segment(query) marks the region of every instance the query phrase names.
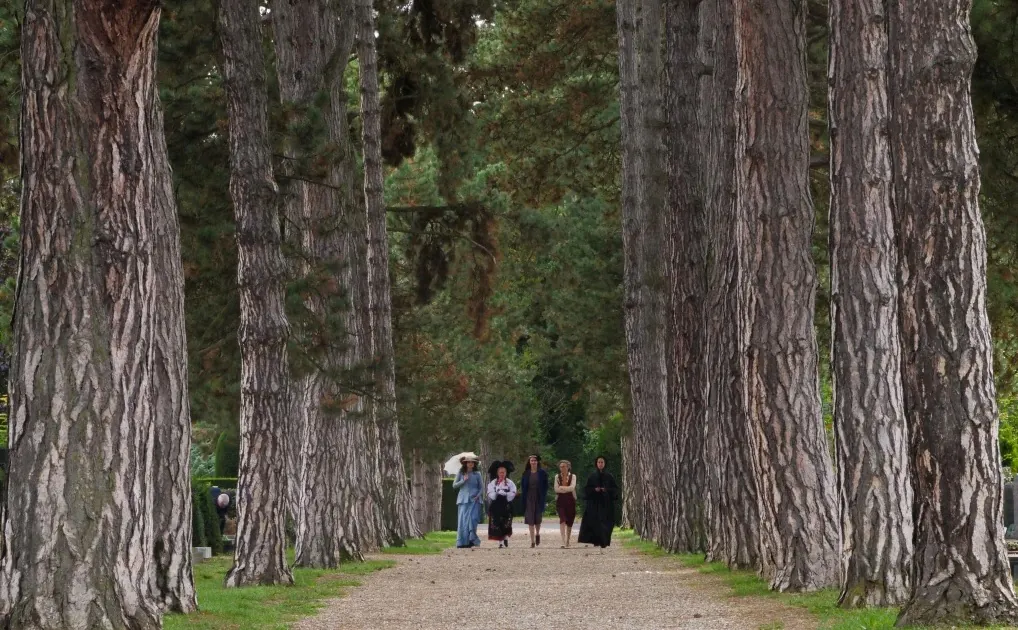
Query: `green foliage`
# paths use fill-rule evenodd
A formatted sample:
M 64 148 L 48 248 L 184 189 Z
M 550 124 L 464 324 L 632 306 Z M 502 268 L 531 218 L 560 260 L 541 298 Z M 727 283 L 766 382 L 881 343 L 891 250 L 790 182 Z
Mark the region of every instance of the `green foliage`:
M 215 454 L 204 455 L 197 444 L 192 444 L 190 452 L 191 473 L 192 479 L 198 479 L 211 477 L 215 475 Z
M 288 627 L 300 619 L 311 616 L 321 609 L 327 601 L 340 597 L 350 588 L 361 585 L 358 577 L 392 567 L 395 563 L 388 560 L 378 560 L 361 563 L 346 564 L 335 570 L 308 569 L 297 567 L 293 569 L 295 584 L 291 586 L 228 588 L 224 586 L 225 576 L 232 563 L 232 557 L 218 557 L 194 565 L 194 572 L 200 611 L 189 615 L 169 614 L 164 617 L 164 629 L 169 630 L 275 630 Z
M 211 485 L 205 482 L 194 480 L 191 485 L 192 499 L 192 525 L 193 545 L 210 547 L 214 556 L 223 553 L 223 538 L 216 509 L 210 493 Z
M 210 545 L 207 536 L 205 521 L 205 511 L 203 507 L 207 492 L 203 484 L 192 484 L 191 490 L 192 502 L 192 545 L 198 547 L 206 547 Z
M 206 484 L 210 487 L 217 486 L 221 489 L 236 489 L 238 480 L 236 477 L 193 477 L 193 483 L 202 483 Z
M 226 431 L 220 434 L 217 442 L 214 460 L 215 464 L 215 476 L 222 478 L 236 478 L 239 473 L 239 454 L 240 448 L 239 435 L 230 431 Z

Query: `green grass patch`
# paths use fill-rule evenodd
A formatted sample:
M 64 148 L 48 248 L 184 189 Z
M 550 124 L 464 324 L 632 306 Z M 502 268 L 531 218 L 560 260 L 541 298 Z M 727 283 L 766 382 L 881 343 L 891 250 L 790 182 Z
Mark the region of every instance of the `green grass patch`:
M 708 563 L 702 554 L 669 554 L 654 543 L 640 539 L 631 530 L 623 530 L 617 535 L 624 547 L 654 556 L 669 556 L 675 558 L 685 567 L 697 569 L 700 573 L 719 576 L 731 588 L 731 597 L 763 597 L 776 599 L 788 605 L 805 609 L 820 620 L 819 628 L 826 630 L 889 630 L 893 628 L 898 614 L 897 609 L 889 608 L 858 610 L 848 610 L 837 607 L 839 591 L 832 589 L 806 594 L 777 593 L 769 589 L 767 582 L 751 571 L 733 571 L 722 563 Z
M 405 546 L 399 547 L 388 547 L 383 550 L 383 554 L 404 555 L 429 555 L 442 553 L 443 550 L 451 548 L 455 546 L 456 538 L 456 532 L 451 532 L 441 531 L 439 532 L 432 532 L 419 539 L 411 539 L 407 541 Z
M 346 589 L 360 585 L 356 578 L 396 565 L 394 561 L 380 560 L 345 564 L 335 570 L 294 568 L 295 585 L 291 587 L 282 586 L 237 588 L 228 589 L 223 586 L 226 573 L 232 564 L 232 557 L 220 556 L 195 565 L 194 572 L 200 611 L 190 615 L 167 615 L 164 619 L 164 628 L 168 630 L 247 630 L 284 630 L 291 623 L 314 614 L 324 605 L 325 600 L 341 596 Z

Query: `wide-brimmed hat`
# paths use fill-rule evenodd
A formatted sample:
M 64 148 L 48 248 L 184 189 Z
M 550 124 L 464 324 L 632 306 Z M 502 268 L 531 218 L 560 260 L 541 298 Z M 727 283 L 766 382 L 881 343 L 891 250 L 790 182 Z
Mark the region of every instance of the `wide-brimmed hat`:
M 476 463 L 480 461 L 478 457 L 472 453 L 467 454 L 460 455 L 459 462 L 464 463 L 471 461 Z
M 488 470 L 489 474 L 489 477 L 493 479 L 497 477 L 497 473 L 498 469 L 504 467 L 508 476 L 510 474 L 514 471 L 514 464 L 508 460 L 495 460 L 490 465 Z

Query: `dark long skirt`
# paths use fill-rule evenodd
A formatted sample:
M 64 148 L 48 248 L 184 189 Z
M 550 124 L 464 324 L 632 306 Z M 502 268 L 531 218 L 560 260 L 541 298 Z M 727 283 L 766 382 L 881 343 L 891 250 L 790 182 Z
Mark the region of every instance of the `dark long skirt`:
M 489 540 L 498 541 L 502 541 L 512 536 L 512 508 L 505 496 L 499 495 L 491 504 L 489 508 L 489 515 L 488 536 Z
M 604 548 L 610 546 L 614 522 L 614 507 L 610 499 L 605 497 L 587 500 L 578 538 L 578 543 L 589 544 Z
M 572 493 L 559 493 L 556 499 L 556 507 L 560 522 L 570 527 L 574 525 L 576 514 L 576 499 Z

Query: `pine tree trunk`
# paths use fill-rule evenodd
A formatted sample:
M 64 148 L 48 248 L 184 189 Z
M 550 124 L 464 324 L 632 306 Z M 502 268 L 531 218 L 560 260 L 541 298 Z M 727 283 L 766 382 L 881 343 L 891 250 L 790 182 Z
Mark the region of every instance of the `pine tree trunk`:
M 400 545 L 405 539 L 419 537 L 421 532 L 415 519 L 401 447 L 396 404 L 394 351 L 392 333 L 391 293 L 389 262 L 389 247 L 384 199 L 384 178 L 381 151 L 381 132 L 377 54 L 372 0 L 356 0 L 356 15 L 361 98 L 362 134 L 364 161 L 364 195 L 366 208 L 368 287 L 374 392 L 376 398 L 375 421 L 379 431 L 384 514 L 386 518 L 387 543 Z
M 744 310 L 747 291 L 744 257 L 744 240 L 746 217 L 735 193 L 735 125 L 734 110 L 737 69 L 734 23 L 734 0 L 703 0 L 700 13 L 702 54 L 706 65 L 712 69 L 701 87 L 700 128 L 707 158 L 701 172 L 706 197 L 708 288 L 706 307 L 706 377 L 707 391 L 705 448 L 706 472 L 706 516 L 709 540 L 706 558 L 739 569 L 759 569 L 761 532 L 754 458 L 744 397 L 747 385 Z
M 440 515 L 441 511 L 442 475 L 441 463 L 428 463 L 424 457 L 422 452 L 415 449 L 412 453 L 412 478 L 413 490 L 412 495 L 416 522 L 420 525 L 423 534 L 441 529 Z
M 1011 624 L 1018 622 L 1018 611 L 1003 538 L 1002 487 L 990 329 L 986 309 L 986 239 L 978 204 L 980 181 L 970 89 L 971 76 L 977 55 L 969 24 L 970 0 L 919 1 L 892 4 L 889 16 L 892 121 L 890 137 L 894 171 L 894 197 L 900 264 L 900 316 L 902 340 L 902 379 L 910 442 L 910 460 L 915 503 L 915 558 L 913 564 L 913 591 L 899 618 L 899 624 L 947 625 L 956 623 Z
M 673 520 L 674 534 L 664 544 L 672 552 L 691 552 L 705 550 L 704 499 L 705 365 L 703 359 L 705 330 L 703 309 L 706 291 L 705 234 L 705 207 L 699 175 L 701 150 L 698 134 L 698 92 L 702 66 L 697 57 L 700 32 L 698 17 L 699 0 L 670 0 L 666 6 L 665 111 L 668 132 L 666 137 L 668 188 L 668 207 L 665 218 L 669 273 L 668 386 L 673 437 L 674 478 L 678 483 L 672 499 L 676 505 Z
M 900 372 L 901 350 L 898 323 L 897 255 L 891 199 L 892 175 L 888 137 L 889 115 L 887 75 L 887 24 L 883 0 L 832 0 L 830 7 L 830 63 L 831 195 L 830 214 L 831 302 L 833 339 L 832 366 L 842 534 L 842 605 L 847 607 L 896 606 L 904 602 L 910 591 L 909 569 L 912 551 L 912 496 L 907 461 L 907 439 Z
M 650 135 L 646 129 L 646 112 L 641 93 L 639 63 L 638 0 L 622 0 L 617 5 L 621 94 L 622 160 L 622 200 L 624 261 L 625 323 L 633 415 L 634 460 L 628 474 L 637 481 L 641 490 L 637 534 L 660 541 L 665 518 L 666 494 L 660 489 L 661 477 L 656 474 L 655 455 L 660 456 L 659 448 L 671 444 L 667 434 L 667 373 L 665 359 L 664 269 L 661 263 L 661 208 L 647 203 L 648 173 L 654 171 L 645 158 Z M 669 455 L 657 461 L 671 461 Z
M 15 348 L 12 364 L 8 514 L 4 574 L 5 627 L 41 629 L 159 628 L 161 607 L 153 597 L 155 562 L 152 457 L 159 411 L 153 389 L 162 381 L 154 374 L 165 347 L 155 343 L 154 335 L 183 324 L 170 321 L 173 312 L 158 313 L 174 290 L 161 285 L 180 279 L 161 275 L 180 263 L 167 259 L 172 249 L 157 240 L 178 238 L 164 218 L 175 214 L 155 76 L 156 44 L 160 12 L 154 2 L 125 2 L 118 5 L 82 0 L 28 0 L 22 25 L 22 154 L 21 257 L 14 324 Z M 165 366 L 176 375 L 181 368 Z
M 312 162 L 325 165 L 316 172 L 298 175 L 310 181 L 299 184 L 293 192 L 300 204 L 301 254 L 308 287 L 304 300 L 308 317 L 302 343 L 312 366 L 302 383 L 303 398 L 300 453 L 295 464 L 300 478 L 297 514 L 296 563 L 301 566 L 334 567 L 344 558 L 356 558 L 383 545 L 378 437 L 360 384 L 371 357 L 367 303 L 366 232 L 365 209 L 359 204 L 349 138 L 343 77 L 354 38 L 353 3 L 345 0 L 335 5 L 317 0 L 273 4 L 273 22 L 281 98 L 293 111 L 295 126 L 321 119 L 323 128 L 313 130 L 327 139 L 328 154 L 312 156 Z M 313 147 L 290 147 L 293 159 L 308 156 Z M 321 109 L 313 117 L 311 108 Z
M 638 532 L 642 530 L 642 526 L 640 522 L 641 514 L 640 486 L 632 471 L 636 459 L 634 438 L 630 435 L 624 434 L 621 439 L 621 448 L 622 460 L 621 464 L 622 476 L 622 505 L 621 526 Z
M 748 399 L 751 433 L 755 442 L 761 516 L 764 528 L 764 566 L 775 590 L 811 591 L 837 584 L 839 577 L 839 532 L 831 460 L 821 416 L 817 376 L 817 349 L 814 326 L 816 275 L 811 256 L 814 211 L 809 190 L 808 95 L 805 64 L 805 13 L 797 0 L 777 0 L 765 3 L 754 0 L 736 0 L 736 40 L 738 55 L 738 81 L 736 93 L 736 180 L 738 199 L 748 218 L 745 258 L 748 281 Z
M 237 227 L 238 255 L 238 284 L 240 292 L 241 324 L 238 336 L 242 359 L 241 398 L 241 446 L 237 501 L 238 524 L 235 560 L 226 580 L 227 586 L 293 584 L 293 577 L 285 559 L 285 531 L 287 482 L 285 477 L 286 419 L 289 412 L 287 343 L 289 328 L 285 308 L 285 270 L 278 217 L 278 189 L 274 179 L 268 131 L 266 82 L 258 6 L 241 0 L 221 0 L 219 7 L 219 27 L 223 48 L 223 72 L 229 120 L 231 167 L 230 189 Z
M 155 314 L 153 396 L 156 418 L 153 446 L 153 512 L 155 569 L 153 585 L 154 596 L 164 612 L 190 613 L 197 609 L 192 562 L 192 504 L 190 459 L 191 437 L 191 420 L 188 389 L 188 365 L 185 323 L 184 282 L 180 242 L 180 228 L 170 178 L 165 178 L 166 188 L 161 192 L 170 202 L 156 205 L 162 213 L 158 220 L 164 231 L 154 244 L 158 251 L 156 261 L 164 266 L 156 272 L 164 281 L 157 285 Z M 160 107 L 155 113 L 158 117 L 158 128 L 163 130 L 162 113 Z M 158 151 L 168 153 L 163 145 Z M 159 142 L 166 143 L 160 133 Z

